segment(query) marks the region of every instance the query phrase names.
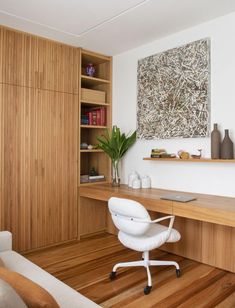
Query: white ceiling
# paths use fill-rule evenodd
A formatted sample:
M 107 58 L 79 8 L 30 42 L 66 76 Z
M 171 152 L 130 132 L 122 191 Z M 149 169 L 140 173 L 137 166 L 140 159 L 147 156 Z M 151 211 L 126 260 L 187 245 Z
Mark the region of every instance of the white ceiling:
M 228 14 L 235 11 L 235 0 L 0 0 L 0 20 L 1 24 L 38 35 L 60 41 L 68 44 L 85 48 L 110 55 L 114 55 L 133 48 L 151 41 L 185 29 L 217 17 Z

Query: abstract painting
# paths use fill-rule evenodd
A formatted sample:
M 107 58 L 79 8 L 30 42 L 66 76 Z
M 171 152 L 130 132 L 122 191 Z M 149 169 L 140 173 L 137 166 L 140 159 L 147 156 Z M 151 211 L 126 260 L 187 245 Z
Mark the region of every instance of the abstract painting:
M 151 139 L 205 137 L 209 135 L 210 127 L 210 45 L 209 39 L 202 39 L 197 41 L 142 59 L 138 61 L 138 84 L 137 107 L 137 134 L 138 138 Z

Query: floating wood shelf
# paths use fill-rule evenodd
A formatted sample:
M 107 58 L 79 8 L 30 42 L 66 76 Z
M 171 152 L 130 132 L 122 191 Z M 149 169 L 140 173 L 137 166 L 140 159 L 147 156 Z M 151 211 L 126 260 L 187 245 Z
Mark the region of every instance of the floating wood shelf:
M 80 152 L 86 153 L 90 153 L 95 152 L 95 153 L 99 152 L 103 152 L 103 150 L 99 149 L 91 149 L 93 150 L 85 149 L 80 149 Z
M 98 129 L 103 129 L 107 128 L 107 126 L 103 126 L 93 125 L 80 125 L 81 128 L 91 128 L 89 129 L 93 128 Z
M 100 84 L 110 84 L 110 80 L 108 80 L 100 78 L 92 77 L 84 75 L 82 75 L 81 78 L 82 84 L 87 85 L 87 86 L 97 84 L 97 85 Z
M 203 163 L 235 163 L 235 159 L 213 159 L 207 158 L 195 159 L 191 158 L 187 159 L 171 158 L 156 158 L 146 157 L 142 159 L 145 160 L 158 161 L 165 162 L 163 161 L 180 162 L 186 162 Z
M 90 182 L 80 183 L 80 186 L 87 186 L 88 185 L 89 186 L 99 184 L 106 184 L 111 183 L 109 181 L 105 180 L 100 180 L 102 181 L 98 181 Z
M 106 106 L 106 107 L 110 106 L 108 103 L 94 102 L 83 100 L 81 100 L 81 104 L 83 105 L 87 105 L 92 106 L 92 105 L 101 106 Z

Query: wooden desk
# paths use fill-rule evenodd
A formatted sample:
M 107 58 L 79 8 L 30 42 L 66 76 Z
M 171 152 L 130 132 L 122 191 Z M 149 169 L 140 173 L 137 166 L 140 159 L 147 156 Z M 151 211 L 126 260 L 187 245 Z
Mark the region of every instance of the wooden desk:
M 113 196 L 132 199 L 141 203 L 150 211 L 152 211 L 152 216 L 155 217 L 160 213 L 176 215 L 175 228 L 179 230 L 183 238 L 177 243 L 164 245 L 163 249 L 195 260 L 235 272 L 235 198 L 217 196 L 182 192 L 158 189 L 148 189 L 134 190 L 124 185 L 118 188 L 114 188 L 108 184 L 100 184 L 92 186 L 83 186 L 79 188 L 80 204 L 80 212 L 81 236 L 90 233 L 105 229 L 112 233 L 113 229 L 107 210 L 107 202 L 109 198 Z M 160 198 L 165 195 L 171 194 L 195 196 L 197 200 L 185 203 L 162 200 Z

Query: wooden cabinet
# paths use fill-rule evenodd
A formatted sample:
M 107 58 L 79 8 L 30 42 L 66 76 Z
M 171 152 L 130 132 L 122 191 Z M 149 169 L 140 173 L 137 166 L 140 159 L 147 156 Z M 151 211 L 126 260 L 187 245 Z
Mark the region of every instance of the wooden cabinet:
M 0 26 L 0 185 L 0 230 L 10 230 L 13 234 L 13 245 L 16 250 L 23 251 L 41 247 L 77 238 L 77 219 L 78 153 L 78 114 L 79 108 L 78 101 L 79 49 L 8 29 Z
M 37 87 L 39 75 L 38 74 L 38 38 L 34 36 L 24 33 L 13 31 L 9 29 L 1 27 L 0 30 L 0 69 L 1 67 L 0 76 L 0 82 L 14 85 L 32 87 Z
M 45 89 L 62 92 L 78 94 L 78 82 L 79 72 L 78 68 L 79 62 L 79 52 L 78 48 L 73 47 L 43 39 L 39 39 L 39 86 L 41 89 Z
M 81 50 L 80 69 L 81 73 L 80 82 L 80 92 L 81 92 L 79 104 L 80 110 L 79 109 L 80 119 L 80 128 L 79 141 L 80 145 L 84 143 L 88 145 L 94 146 L 98 144 L 97 137 L 98 136 L 106 133 L 107 127 L 109 130 L 111 126 L 112 86 L 112 58 L 110 57 L 95 53 L 82 49 Z M 92 168 L 94 168 L 99 175 L 104 175 L 104 179 L 99 180 L 108 183 L 111 179 L 111 166 L 109 158 L 103 151 L 96 148 L 90 149 L 80 147 L 80 166 L 79 164 L 80 185 L 94 184 L 98 182 L 85 181 L 81 178 L 88 177 Z M 86 68 L 89 63 L 92 63 L 95 68 L 95 72 L 94 76 L 86 76 Z M 87 122 L 84 122 L 84 117 L 87 118 Z
M 77 149 L 78 111 L 78 99 L 77 95 L 33 89 L 9 85 L 0 85 L 1 135 L 1 208 L 2 220 L 1 229 L 12 230 L 14 248 L 23 251 L 77 238 Z
M 34 143 L 36 129 L 34 119 L 37 101 L 37 94 L 35 89 L 3 84 L 0 87 L 1 133 L 1 168 L 1 206 L 2 222 L 1 229 L 6 230 L 10 230 L 13 234 L 13 238 L 14 248 L 18 250 L 26 250 L 31 248 L 31 209 L 37 196 L 35 188 L 35 178 L 37 170 L 34 161 L 33 154 L 36 146 Z
M 74 47 L 62 44 L 45 39 L 36 37 L 25 33 L 18 32 L 2 27 L 0 27 L 0 82 L 8 84 L 44 89 L 68 93 L 78 94 L 79 62 L 79 49 Z
M 111 171 L 109 158 L 99 149 L 87 150 L 79 150 L 79 144 L 86 141 L 90 144 L 97 144 L 96 136 L 111 126 L 111 58 L 80 49 L 12 30 L 4 27 L 0 27 L 0 230 L 10 230 L 13 234 L 13 247 L 19 251 L 25 251 L 79 238 L 78 229 L 78 205 L 77 190 L 80 183 L 80 172 L 88 173 L 92 166 L 101 174 L 105 174 L 105 180 L 109 181 Z M 105 107 L 105 123 L 101 125 L 80 125 L 81 115 L 92 109 Z M 91 77 L 84 75 L 85 66 L 90 62 L 94 63 L 96 68 L 96 75 Z M 82 87 L 91 90 L 95 90 L 96 96 L 89 96 L 81 101 L 79 92 Z
M 35 121 L 36 120 L 37 126 L 35 140 L 36 145 L 35 161 L 37 165 L 37 181 L 36 185 L 37 193 L 37 197 L 32 208 L 32 216 L 35 223 L 32 227 L 32 248 L 40 247 L 77 238 L 77 140 L 78 120 L 78 99 L 77 95 L 55 92 L 51 91 L 39 90 Z

